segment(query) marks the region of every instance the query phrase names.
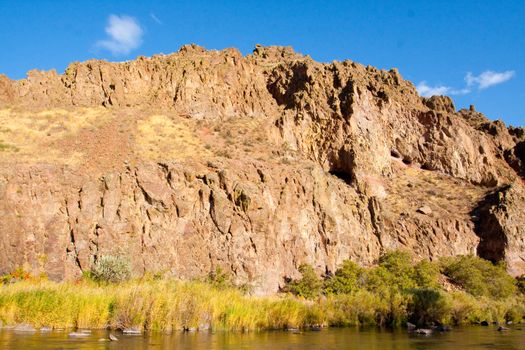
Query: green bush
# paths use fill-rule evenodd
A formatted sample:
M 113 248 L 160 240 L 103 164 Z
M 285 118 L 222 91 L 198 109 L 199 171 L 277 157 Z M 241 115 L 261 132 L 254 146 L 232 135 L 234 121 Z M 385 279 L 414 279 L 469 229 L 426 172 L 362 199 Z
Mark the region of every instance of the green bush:
M 517 286 L 520 293 L 525 294 L 525 275 L 523 275 L 517 278 Z
M 381 314 L 381 310 L 387 309 L 386 303 L 373 293 L 361 289 L 349 294 L 329 295 L 326 301 L 321 305 L 326 311 L 331 324 L 335 326 L 353 326 L 363 324 L 372 325 L 379 324 L 383 324 Z
M 414 264 L 412 262 L 412 257 L 408 252 L 396 250 L 388 252 L 381 256 L 379 260 L 379 267 L 386 269 L 387 273 L 383 273 L 383 276 L 388 284 L 393 287 L 397 287 L 399 289 L 407 289 L 414 288 L 417 286 L 414 278 L 415 274 Z
M 336 270 L 335 274 L 333 276 L 326 280 L 324 290 L 326 294 L 348 294 L 361 288 L 364 282 L 365 277 L 364 273 L 365 273 L 364 269 L 355 263 L 349 260 L 345 260 L 340 268 Z
M 401 291 L 416 288 L 438 288 L 440 271 L 438 265 L 429 261 L 422 261 L 414 265 L 409 253 L 401 251 L 393 251 L 387 253 L 380 258 L 378 266 L 366 269 L 349 260 L 344 261 L 341 267 L 337 269 L 334 275 L 325 282 L 324 292 L 327 294 L 335 294 L 350 293 L 361 288 L 381 294 L 388 295 L 390 290 L 397 290 Z
M 490 262 L 480 258 L 472 256 L 459 256 L 442 260 L 443 268 L 443 273 L 450 278 L 452 282 L 461 287 L 469 293 L 475 296 L 486 296 L 497 299 L 509 297 L 517 292 L 516 280 L 509 275 L 502 266 L 495 265 Z
M 493 264 L 480 258 L 468 256 L 442 259 L 438 262 L 424 260 L 413 264 L 411 254 L 401 251 L 392 251 L 385 254 L 380 258 L 377 266 L 364 268 L 349 260 L 344 261 L 334 274 L 322 282 L 311 266 L 305 265 L 300 266 L 302 278 L 289 283 L 284 290 L 304 298 L 313 299 L 325 293 L 326 297 L 318 300 L 324 311 L 324 317 L 334 325 L 347 325 L 372 324 L 398 326 L 409 320 L 420 325 L 425 325 L 433 322 L 462 324 L 463 323 L 478 323 L 482 321 L 497 322 L 511 321 L 520 322 L 525 314 L 524 295 L 515 293 L 518 289 L 516 285 L 525 281 L 516 280 L 507 274 L 503 266 Z M 447 292 L 442 284 L 442 274 L 448 276 L 452 282 L 461 287 L 461 291 Z
M 412 258 L 410 254 L 404 251 L 391 251 L 384 254 L 379 260 L 379 266 L 365 270 L 365 282 L 364 286 L 369 290 L 388 295 L 389 290 L 396 291 L 405 291 L 410 289 L 419 287 L 418 280 L 419 276 L 415 266 L 412 262 Z
M 440 285 L 439 280 L 440 272 L 439 265 L 435 263 L 431 262 L 427 260 L 423 260 L 415 265 L 414 270 L 414 281 L 419 288 L 430 288 L 437 289 Z
M 91 270 L 91 278 L 97 281 L 103 282 L 116 283 L 125 281 L 131 279 L 131 267 L 130 262 L 126 259 L 122 257 L 118 256 L 107 255 L 99 257 L 93 266 Z
M 318 297 L 321 293 L 323 288 L 323 284 L 322 280 L 318 277 L 314 270 L 312 266 L 305 264 L 299 265 L 299 271 L 302 276 L 300 279 L 291 281 L 292 282 L 288 283 L 284 290 L 293 294 L 297 296 L 302 297 L 308 299 L 312 299 Z
M 388 296 L 392 290 L 399 290 L 398 285 L 394 284 L 395 276 L 383 266 L 378 266 L 366 270 L 364 274 L 364 281 L 363 287 L 370 291 L 384 296 Z
M 435 322 L 442 323 L 447 323 L 452 307 L 447 299 L 446 295 L 440 290 L 425 288 L 420 289 L 415 289 L 411 291 L 411 299 L 409 308 L 410 320 L 417 325 L 428 325 Z
M 525 304 L 523 303 L 523 299 L 519 300 L 519 298 L 517 303 L 516 300 L 511 300 L 507 303 L 507 307 L 506 312 L 504 317 L 506 322 L 518 323 L 522 322 L 522 321 L 525 316 Z

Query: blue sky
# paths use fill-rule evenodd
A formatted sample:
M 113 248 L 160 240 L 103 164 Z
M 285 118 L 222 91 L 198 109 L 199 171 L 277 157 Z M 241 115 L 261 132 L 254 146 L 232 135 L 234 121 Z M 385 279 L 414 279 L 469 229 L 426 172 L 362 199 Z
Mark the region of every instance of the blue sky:
M 174 52 L 183 44 L 196 43 L 210 49 L 237 47 L 245 54 L 250 53 L 256 43 L 267 45 L 292 45 L 296 51 L 311 55 L 314 59 L 327 62 L 348 59 L 386 69 L 397 67 L 405 78 L 414 82 L 423 94 L 446 93 L 452 96 L 459 108 L 472 104 L 491 119 L 503 119 L 507 124 L 525 126 L 525 0 L 487 1 L 281 1 L 106 1 L 14 1 L 0 0 L 0 73 L 19 80 L 31 68 L 64 70 L 69 62 L 98 58 L 117 61 L 131 59 L 137 56 Z

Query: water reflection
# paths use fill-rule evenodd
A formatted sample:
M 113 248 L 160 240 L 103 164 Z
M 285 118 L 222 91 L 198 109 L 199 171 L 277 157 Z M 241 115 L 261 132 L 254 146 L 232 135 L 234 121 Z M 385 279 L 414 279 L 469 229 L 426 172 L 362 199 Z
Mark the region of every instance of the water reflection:
M 387 350 L 426 349 L 441 350 L 480 349 L 497 349 L 516 350 L 525 348 L 525 331 L 519 328 L 515 328 L 507 332 L 499 332 L 493 327 L 466 327 L 447 333 L 428 336 L 409 334 L 403 331 L 392 331 L 372 329 L 330 329 L 319 332 L 305 332 L 298 334 L 284 332 L 220 333 L 176 333 L 168 335 L 126 336 L 118 333 L 119 342 L 108 342 L 108 331 L 95 331 L 87 338 L 70 338 L 67 332 L 37 333 L 23 333 L 5 330 L 0 331 L 0 348 L 17 350 L 56 349 L 124 349 L 128 350 L 151 349 L 185 349 L 192 350 L 253 349 L 257 350 L 268 349 L 304 350 L 315 349 L 337 350 L 344 349 Z

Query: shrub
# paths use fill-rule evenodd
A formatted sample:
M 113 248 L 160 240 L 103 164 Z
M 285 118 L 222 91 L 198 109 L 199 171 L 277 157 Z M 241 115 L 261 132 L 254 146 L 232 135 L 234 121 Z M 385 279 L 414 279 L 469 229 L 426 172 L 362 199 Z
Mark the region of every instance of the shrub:
M 475 323 L 482 321 L 481 318 L 479 304 L 478 300 L 470 294 L 462 291 L 457 291 L 452 293 L 451 294 L 451 307 L 450 314 L 451 320 L 454 324 Z
M 8 274 L 2 275 L 0 277 L 0 283 L 3 284 L 11 283 L 21 281 L 27 280 L 31 279 L 31 274 L 22 267 L 18 267 L 12 272 Z
M 438 265 L 427 260 L 423 260 L 415 265 L 414 272 L 414 280 L 419 288 L 432 288 L 434 289 L 439 288 L 439 282 L 440 270 Z
M 345 260 L 340 268 L 336 270 L 335 274 L 333 276 L 326 280 L 324 289 L 326 294 L 347 294 L 358 289 L 363 286 L 364 280 L 364 269 L 359 266 L 355 263 L 349 260 Z
M 390 286 L 400 289 L 407 289 L 416 287 L 416 284 L 414 280 L 415 271 L 414 270 L 414 266 L 412 262 L 411 256 L 408 252 L 396 250 L 396 251 L 387 252 L 379 259 L 379 267 L 386 269 L 387 273 L 382 273 L 383 277 Z
M 379 261 L 379 266 L 372 268 L 366 270 L 364 274 L 364 286 L 369 290 L 381 294 L 385 296 L 389 296 L 391 291 L 401 291 L 418 287 L 415 278 L 415 269 L 410 254 L 403 251 L 392 251 L 384 254 Z
M 517 286 L 520 292 L 520 293 L 525 294 L 525 275 L 523 275 L 517 278 Z
M 323 284 L 321 280 L 317 275 L 314 270 L 312 266 L 305 264 L 299 265 L 299 271 L 303 277 L 300 279 L 291 281 L 284 289 L 284 290 L 300 297 L 308 299 L 312 299 L 319 296 L 322 290 Z
M 507 307 L 506 313 L 504 317 L 506 322 L 518 323 L 522 322 L 524 317 L 525 317 L 525 306 L 522 300 L 517 299 L 519 300 L 514 299 L 509 301 Z
M 380 294 L 384 296 L 388 296 L 390 292 L 394 287 L 397 291 L 398 289 L 397 285 L 394 286 L 392 283 L 394 277 L 391 272 L 386 269 L 387 268 L 380 266 L 376 266 L 378 267 L 371 268 L 365 271 L 364 276 L 364 287 L 368 290 L 375 293 Z
M 232 287 L 231 278 L 229 274 L 223 271 L 223 269 L 219 266 L 216 267 L 216 268 L 209 273 L 207 278 L 207 282 L 216 288 L 220 289 L 224 289 Z
M 119 256 L 105 255 L 107 256 L 102 256 L 96 261 L 91 270 L 91 276 L 94 280 L 102 282 L 116 283 L 125 281 L 130 279 L 131 275 L 131 267 L 130 262 L 126 259 Z
M 368 325 L 381 324 L 382 320 L 381 313 L 379 310 L 383 310 L 387 309 L 386 303 L 373 293 L 361 289 L 349 294 L 334 295 L 328 296 L 326 301 L 322 306 L 327 310 L 328 318 L 330 321 L 330 325 L 339 326 L 345 326 L 365 324 Z
M 490 262 L 474 256 L 459 256 L 453 258 L 443 259 L 443 273 L 451 279 L 454 283 L 463 288 L 469 293 L 475 296 L 486 296 L 494 298 L 505 298 L 515 294 L 517 290 L 516 286 L 516 282 L 505 270 L 502 266 L 494 265 Z
M 445 294 L 439 290 L 427 288 L 420 289 L 415 289 L 411 291 L 411 300 L 409 308 L 410 317 L 411 321 L 419 325 L 427 325 L 434 322 L 443 323 L 447 323 L 447 319 L 450 314 L 452 309 L 450 304 L 447 299 Z

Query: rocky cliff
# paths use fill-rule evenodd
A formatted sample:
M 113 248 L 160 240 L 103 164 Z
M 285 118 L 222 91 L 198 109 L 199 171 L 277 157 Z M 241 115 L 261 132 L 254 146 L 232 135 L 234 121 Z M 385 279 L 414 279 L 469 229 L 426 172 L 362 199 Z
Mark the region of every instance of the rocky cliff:
M 513 276 L 525 273 L 525 145 L 525 130 L 489 120 L 473 109 L 457 111 L 449 97 L 424 98 L 394 69 L 386 71 L 348 61 L 323 64 L 283 47 L 257 47 L 251 55 L 243 56 L 236 50 L 208 51 L 196 46 L 184 46 L 176 53 L 115 64 L 96 60 L 71 64 L 64 73 L 31 71 L 26 79 L 14 81 L 0 75 L 0 271 L 7 272 L 19 266 L 60 279 L 75 279 L 103 254 L 118 254 L 130 257 L 135 273 L 160 272 L 186 279 L 203 276 L 219 266 L 232 274 L 237 283 L 251 285 L 258 293 L 276 291 L 286 277 L 296 277 L 299 264 L 310 263 L 321 273 L 331 272 L 346 258 L 366 265 L 373 264 L 382 252 L 392 249 L 408 249 L 421 258 L 474 253 L 494 261 L 504 260 Z

